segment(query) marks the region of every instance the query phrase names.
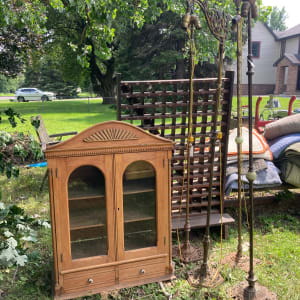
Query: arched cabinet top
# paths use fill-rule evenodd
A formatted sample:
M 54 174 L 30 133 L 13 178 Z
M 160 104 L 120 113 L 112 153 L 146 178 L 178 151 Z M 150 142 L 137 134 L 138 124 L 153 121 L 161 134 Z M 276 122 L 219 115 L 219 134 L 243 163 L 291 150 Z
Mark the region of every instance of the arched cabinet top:
M 128 123 L 117 121 L 109 121 L 107 122 L 99 123 L 85 130 L 73 137 L 56 145 L 48 146 L 44 152 L 47 159 L 57 157 L 63 157 L 86 156 L 105 154 L 124 153 L 150 151 L 155 151 L 172 150 L 174 145 L 172 141 L 147 132 L 135 126 Z

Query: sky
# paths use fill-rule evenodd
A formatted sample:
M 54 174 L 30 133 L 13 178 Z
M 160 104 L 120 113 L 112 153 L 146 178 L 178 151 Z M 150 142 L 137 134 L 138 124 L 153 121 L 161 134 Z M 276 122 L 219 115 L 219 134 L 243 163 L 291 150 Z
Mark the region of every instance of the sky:
M 262 0 L 264 6 L 276 6 L 280 8 L 285 7 L 285 9 L 288 15 L 288 17 L 286 20 L 286 24 L 288 28 L 290 28 L 296 25 L 300 24 L 300 1 L 298 0 Z

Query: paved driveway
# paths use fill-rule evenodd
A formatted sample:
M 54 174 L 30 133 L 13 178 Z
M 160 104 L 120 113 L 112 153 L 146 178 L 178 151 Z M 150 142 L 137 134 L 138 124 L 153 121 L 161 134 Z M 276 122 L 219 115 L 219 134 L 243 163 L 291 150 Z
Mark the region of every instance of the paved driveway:
M 12 99 L 15 97 L 13 96 L 0 96 L 0 101 L 3 100 L 7 100 Z

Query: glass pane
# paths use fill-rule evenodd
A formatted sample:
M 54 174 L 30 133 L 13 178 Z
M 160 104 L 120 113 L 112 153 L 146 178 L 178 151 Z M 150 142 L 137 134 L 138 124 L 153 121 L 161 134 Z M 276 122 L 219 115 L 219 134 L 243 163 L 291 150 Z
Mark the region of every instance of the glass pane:
M 69 208 L 70 233 L 71 243 L 71 249 L 72 259 L 76 259 L 81 258 L 102 255 L 107 255 L 107 237 L 106 214 L 105 187 L 105 180 L 101 171 L 95 167 L 91 166 L 84 166 L 75 170 L 70 176 L 68 186 Z
M 124 216 L 124 242 L 125 250 L 131 250 L 141 248 L 156 246 L 157 242 L 156 215 L 156 184 L 155 171 L 151 164 L 144 161 L 137 161 L 128 166 L 123 176 L 123 194 Z

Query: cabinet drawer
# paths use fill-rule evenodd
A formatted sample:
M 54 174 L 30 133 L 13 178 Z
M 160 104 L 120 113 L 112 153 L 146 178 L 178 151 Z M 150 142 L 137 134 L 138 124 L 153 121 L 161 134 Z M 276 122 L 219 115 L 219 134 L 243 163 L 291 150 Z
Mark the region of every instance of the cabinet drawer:
M 93 290 L 94 288 L 98 288 L 112 286 L 115 284 L 115 266 L 110 268 L 106 268 L 96 269 L 88 271 L 77 272 L 71 273 L 64 275 L 64 291 L 67 293 L 75 292 L 75 291 L 84 289 L 85 290 Z
M 143 261 L 136 263 L 125 265 L 120 266 L 119 269 L 119 281 L 120 283 L 127 282 L 134 280 L 138 280 L 143 281 L 143 279 L 147 279 L 149 278 L 163 276 L 167 274 L 168 267 L 167 260 L 164 258 L 160 258 L 162 259 L 158 259 Z

